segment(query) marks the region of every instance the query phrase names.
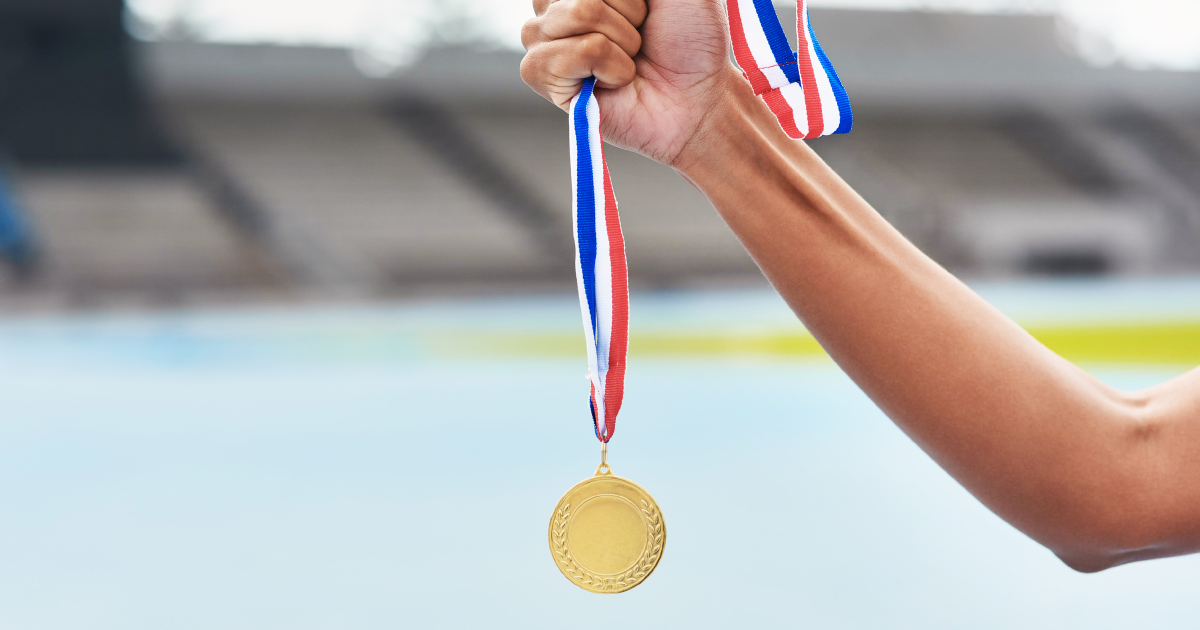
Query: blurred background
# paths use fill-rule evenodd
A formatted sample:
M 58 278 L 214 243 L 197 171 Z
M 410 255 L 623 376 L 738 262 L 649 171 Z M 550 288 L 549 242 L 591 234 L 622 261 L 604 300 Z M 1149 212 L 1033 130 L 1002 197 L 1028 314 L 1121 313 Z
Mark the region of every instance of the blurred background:
M 556 498 L 595 466 L 572 262 L 565 116 L 521 84 L 519 26 L 533 14 L 524 0 L 0 0 L 0 625 L 6 628 L 519 627 L 582 626 L 1036 628 L 1183 627 L 1196 616 L 1195 559 L 1165 561 L 1078 576 L 979 506 L 905 439 L 839 371 L 781 303 L 704 198 L 670 170 L 618 149 L 608 153 L 623 216 L 634 295 L 629 396 L 613 445 L 613 466 L 655 492 L 671 526 L 671 544 L 655 577 L 631 594 L 600 600 L 573 589 L 553 568 L 541 534 Z M 855 132 L 810 144 L 907 237 L 1061 354 L 1121 388 L 1144 388 L 1200 364 L 1200 4 L 1187 0 L 813 0 L 812 23 L 855 103 Z M 795 5 L 776 3 L 785 26 L 795 23 Z

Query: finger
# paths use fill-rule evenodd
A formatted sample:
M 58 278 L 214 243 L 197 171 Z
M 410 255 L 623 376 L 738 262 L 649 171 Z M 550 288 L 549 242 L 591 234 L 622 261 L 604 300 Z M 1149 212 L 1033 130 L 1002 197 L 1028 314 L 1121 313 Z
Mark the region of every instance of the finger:
M 646 0 L 605 0 L 607 4 L 621 15 L 636 28 L 640 28 L 644 22 L 648 14 L 648 8 Z
M 603 1 L 620 14 L 636 28 L 640 28 L 648 14 L 648 8 L 645 0 L 605 0 Z M 554 4 L 562 0 L 533 0 L 533 7 L 536 15 L 540 17 Z
M 595 75 L 599 87 L 610 88 L 622 87 L 632 82 L 636 74 L 636 67 L 632 59 L 618 46 L 606 37 L 596 32 L 578 36 L 541 43 L 533 47 L 521 62 L 521 74 L 524 81 L 534 90 L 564 109 L 578 92 L 583 79 Z
M 542 17 L 529 20 L 522 29 L 522 42 L 527 50 L 538 43 L 592 33 L 600 33 L 616 44 L 630 57 L 636 56 L 641 47 L 641 36 L 635 27 L 619 13 L 601 0 L 562 0 L 552 5 Z

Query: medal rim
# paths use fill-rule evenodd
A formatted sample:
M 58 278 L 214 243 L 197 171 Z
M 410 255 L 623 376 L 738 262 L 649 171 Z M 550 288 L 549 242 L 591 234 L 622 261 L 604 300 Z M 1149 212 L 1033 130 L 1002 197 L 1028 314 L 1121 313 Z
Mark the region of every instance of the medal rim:
M 590 592 L 601 594 L 615 594 L 628 591 L 643 583 L 655 571 L 665 552 L 667 530 L 661 508 L 652 494 L 639 484 L 627 478 L 615 475 L 611 471 L 606 473 L 598 473 L 575 484 L 564 493 L 554 507 L 548 527 L 548 542 L 552 556 L 560 573 L 576 586 Z M 649 503 L 657 513 L 661 531 L 662 540 L 659 546 L 658 556 L 643 576 L 635 581 L 619 587 L 609 588 L 595 588 L 578 580 L 567 572 L 555 551 L 554 526 L 557 515 L 567 497 L 581 487 L 601 481 L 617 481 L 629 484 L 645 495 L 649 499 Z M 617 575 L 628 573 L 633 567 L 626 569 Z M 588 570 L 576 561 L 575 565 Z

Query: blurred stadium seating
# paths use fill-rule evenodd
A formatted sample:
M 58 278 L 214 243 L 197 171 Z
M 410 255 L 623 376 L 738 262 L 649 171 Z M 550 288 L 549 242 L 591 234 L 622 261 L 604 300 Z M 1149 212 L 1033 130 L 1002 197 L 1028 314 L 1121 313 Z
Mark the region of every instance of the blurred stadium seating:
M 35 231 L 43 255 L 34 274 L 0 273 L 0 309 L 119 304 L 171 304 L 213 300 L 292 300 L 369 298 L 416 293 L 572 287 L 565 119 L 522 86 L 517 52 L 451 47 L 430 49 L 415 65 L 387 78 L 366 77 L 343 49 L 132 40 L 122 29 L 120 1 L 2 0 L 0 18 L 0 149 L 19 208 Z M 973 275 L 1177 272 L 1200 267 L 1200 73 L 1091 67 L 1068 52 L 1052 16 L 823 10 L 812 17 L 854 100 L 858 116 L 854 134 L 812 145 L 914 242 L 956 272 Z M 613 149 L 611 163 L 625 222 L 635 288 L 762 282 L 753 265 L 701 196 L 668 169 Z

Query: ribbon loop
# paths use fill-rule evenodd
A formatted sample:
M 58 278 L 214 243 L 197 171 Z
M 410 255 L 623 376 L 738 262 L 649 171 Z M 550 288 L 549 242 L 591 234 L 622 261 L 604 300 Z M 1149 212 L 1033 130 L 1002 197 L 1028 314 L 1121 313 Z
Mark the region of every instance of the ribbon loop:
M 757 95 L 762 97 L 790 138 L 805 139 L 850 132 L 853 124 L 853 114 L 848 97 L 835 70 L 818 42 L 809 19 L 808 0 L 797 0 L 797 39 L 800 49 L 798 53 L 792 50 L 770 0 L 727 0 L 730 31 L 736 60 Z

